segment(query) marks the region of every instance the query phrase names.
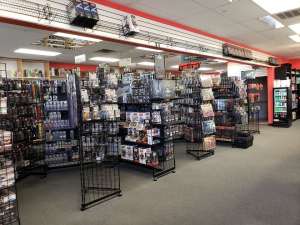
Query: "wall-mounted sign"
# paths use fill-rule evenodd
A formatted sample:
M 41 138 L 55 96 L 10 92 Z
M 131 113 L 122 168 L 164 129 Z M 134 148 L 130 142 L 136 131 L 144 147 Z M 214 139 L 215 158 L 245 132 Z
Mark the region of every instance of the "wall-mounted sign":
M 165 56 L 160 54 L 156 55 L 155 56 L 155 66 L 156 78 L 161 79 L 165 78 L 165 73 L 166 71 L 165 66 L 166 68 L 165 63 Z
M 255 79 L 256 77 L 256 71 L 254 70 L 250 70 L 246 71 L 241 71 L 241 76 L 242 80 Z
M 132 62 L 131 58 L 124 58 L 119 61 L 119 66 L 122 67 L 127 67 L 131 66 Z
M 86 55 L 84 54 L 76 56 L 75 57 L 75 64 L 78 64 L 86 62 Z
M 227 44 L 224 44 L 223 47 L 223 55 L 229 57 L 237 58 L 247 60 L 253 60 L 253 56 L 251 51 L 247 49 L 242 48 L 235 46 Z
M 179 65 L 179 71 L 182 71 L 188 69 L 199 69 L 200 67 L 200 62 L 190 62 L 192 63 L 187 63 Z

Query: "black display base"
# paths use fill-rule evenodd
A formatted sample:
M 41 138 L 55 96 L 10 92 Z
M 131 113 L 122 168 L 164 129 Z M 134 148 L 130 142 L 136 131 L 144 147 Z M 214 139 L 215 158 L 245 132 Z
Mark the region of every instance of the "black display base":
M 271 125 L 274 127 L 289 128 L 291 127 L 292 123 L 275 123 L 275 122 Z
M 120 159 L 121 162 L 126 163 L 130 165 L 140 167 L 151 170 L 152 172 L 152 176 L 154 181 L 157 181 L 158 179 L 163 177 L 171 173 L 175 173 L 176 166 L 175 165 L 171 167 L 166 169 L 162 169 L 156 168 L 151 166 L 138 163 L 133 161 L 122 159 Z
M 201 160 L 209 157 L 214 155 L 214 150 L 210 151 L 196 150 L 187 150 L 187 152 L 186 150 L 187 154 L 191 155 L 197 159 L 197 160 Z
M 103 192 L 107 191 L 112 193 L 106 195 L 106 196 L 100 198 L 86 204 L 82 204 L 81 207 L 81 211 L 84 211 L 88 209 L 104 202 L 116 197 L 121 197 L 122 195 L 122 193 L 120 189 L 101 188 L 96 187 L 89 187 L 88 189 L 83 192 L 87 193 L 89 191 L 99 191 Z

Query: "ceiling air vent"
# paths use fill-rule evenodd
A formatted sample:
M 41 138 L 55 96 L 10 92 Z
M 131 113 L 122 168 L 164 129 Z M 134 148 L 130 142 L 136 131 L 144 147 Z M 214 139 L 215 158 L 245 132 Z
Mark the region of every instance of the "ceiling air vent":
M 101 53 L 105 54 L 114 53 L 115 51 L 114 50 L 106 49 L 99 49 L 101 50 L 97 50 L 96 53 Z
M 288 11 L 281 13 L 276 14 L 280 19 L 284 20 L 289 19 L 300 16 L 300 8 L 298 9 L 296 9 Z

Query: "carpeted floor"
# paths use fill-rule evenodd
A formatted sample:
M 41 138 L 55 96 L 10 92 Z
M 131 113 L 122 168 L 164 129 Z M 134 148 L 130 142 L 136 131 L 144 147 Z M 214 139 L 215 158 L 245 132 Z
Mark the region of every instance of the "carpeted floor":
M 261 135 L 255 135 L 255 145 L 247 150 L 233 149 L 229 147 L 218 147 L 215 156 L 199 161 L 193 159 L 185 154 L 183 145 L 177 145 L 177 166 L 176 173 L 168 175 L 156 182 L 152 181 L 150 172 L 144 171 L 139 171 L 134 167 L 122 167 L 122 186 L 123 196 L 109 201 L 83 212 L 80 211 L 80 181 L 78 169 L 66 170 L 50 174 L 47 178 L 42 180 L 36 177 L 30 177 L 18 184 L 20 212 L 22 225 L 195 225 L 300 225 L 300 121 L 294 123 L 293 127 L 288 129 L 263 126 Z

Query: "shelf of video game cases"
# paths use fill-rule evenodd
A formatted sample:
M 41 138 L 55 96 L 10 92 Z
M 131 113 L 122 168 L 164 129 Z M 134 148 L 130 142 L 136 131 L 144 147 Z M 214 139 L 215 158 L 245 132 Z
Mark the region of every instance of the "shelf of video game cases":
M 216 131 L 214 119 L 214 112 L 213 107 L 214 97 L 212 89 L 213 84 L 211 76 L 203 75 L 196 71 L 183 73 L 182 83 L 185 87 L 182 93 L 183 100 L 180 100 L 182 112 L 182 116 L 185 122 L 186 126 L 184 130 L 184 136 L 187 143 L 186 147 L 187 153 L 193 156 L 198 160 L 214 155 L 216 144 L 215 133 Z
M 1 127 L 4 127 L 13 133 L 13 150 L 15 159 L 17 174 L 17 178 L 21 178 L 33 174 L 40 175 L 44 175 L 44 151 L 45 137 L 43 119 L 44 119 L 43 108 L 43 91 L 41 81 L 27 81 L 19 80 L 3 79 L 0 88 L 1 92 L 7 92 L 7 104 L 5 109 L 3 108 L 0 110 L 4 110 L 8 113 L 1 121 Z
M 123 116 L 122 132 L 123 136 L 123 143 L 121 147 L 121 160 L 148 168 L 152 170 L 154 180 L 175 171 L 175 153 L 173 139 L 179 132 L 176 126 L 181 124 L 180 118 L 171 112 L 173 106 L 172 99 L 176 99 L 173 94 L 169 93 L 170 88 L 159 88 L 155 90 L 165 90 L 154 95 L 154 85 L 161 85 L 164 81 L 160 80 L 156 80 L 154 73 L 125 73 L 122 77 L 122 89 L 120 93 L 122 93 L 119 97 L 119 102 L 122 108 Z
M 215 102 L 214 106 L 215 114 L 216 129 L 217 131 L 216 136 L 216 140 L 222 142 L 228 142 L 233 143 L 236 133 L 240 131 L 249 131 L 248 122 L 248 115 L 245 108 L 245 104 L 247 101 L 247 94 L 243 82 L 237 78 L 228 77 L 223 75 L 216 79 L 218 80 L 214 84 L 213 91 L 214 89 Z
M 69 73 L 66 80 L 60 80 L 44 81 L 43 85 L 45 92 L 44 90 L 45 106 L 44 104 L 45 116 L 46 144 L 45 147 L 45 161 L 48 169 L 61 168 L 80 165 L 79 156 L 79 150 L 77 121 L 77 100 L 74 74 Z
M 90 74 L 89 78 L 81 81 L 77 81 L 78 93 L 79 125 L 80 143 L 80 153 L 82 201 L 81 209 L 84 210 L 112 197 L 121 195 L 120 182 L 119 155 L 119 150 L 121 142 L 119 135 L 119 130 L 120 112 L 117 101 L 118 75 L 112 71 L 107 65 L 100 65 L 95 74 Z
M 13 152 L 13 136 L 11 131 L 0 130 L 0 225 L 19 225 L 20 223 L 18 208 L 17 194 L 16 181 L 16 176 L 14 159 Z M 8 97 L 8 92 L 6 87 L 5 89 L 1 89 L 0 98 L 0 129 L 5 129 L 8 117 Z M 1 87 L 3 87 L 7 78 L 7 72 L 5 63 L 0 63 L 0 81 Z

